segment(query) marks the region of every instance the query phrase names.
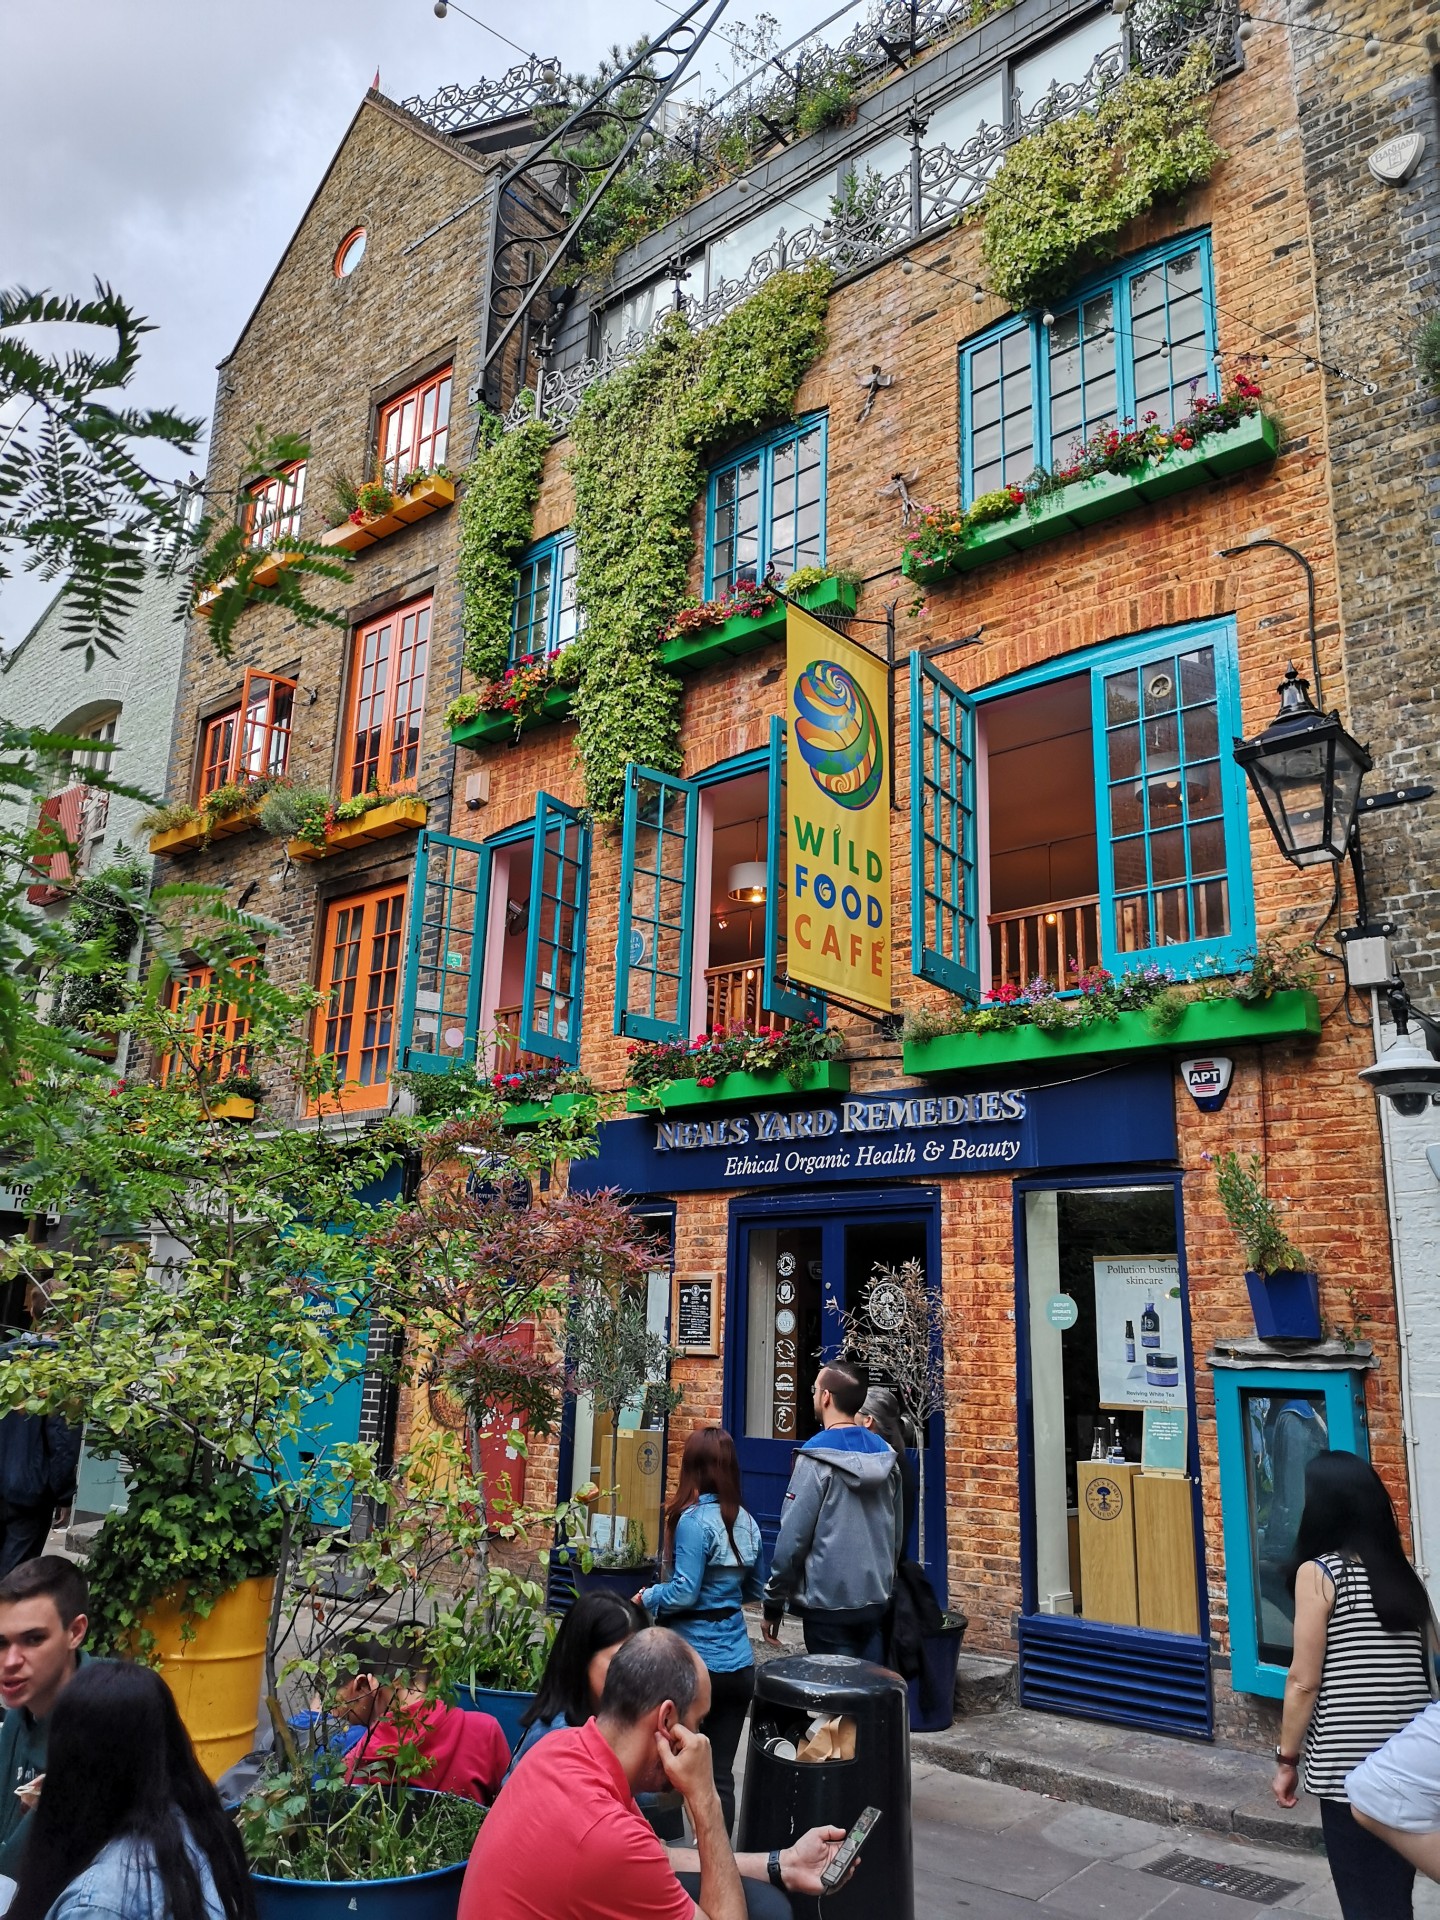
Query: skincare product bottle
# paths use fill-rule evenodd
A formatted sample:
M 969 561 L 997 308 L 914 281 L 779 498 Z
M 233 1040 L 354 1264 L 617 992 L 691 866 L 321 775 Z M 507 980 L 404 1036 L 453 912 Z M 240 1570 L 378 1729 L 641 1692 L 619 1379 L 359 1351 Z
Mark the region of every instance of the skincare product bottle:
M 1148 1301 L 1141 1318 L 1141 1344 L 1143 1348 L 1152 1349 L 1159 1347 L 1160 1333 L 1159 1317 L 1153 1301 Z
M 1125 1347 L 1125 1358 L 1128 1363 L 1134 1363 L 1136 1351 L 1133 1320 L 1126 1320 L 1124 1329 Z

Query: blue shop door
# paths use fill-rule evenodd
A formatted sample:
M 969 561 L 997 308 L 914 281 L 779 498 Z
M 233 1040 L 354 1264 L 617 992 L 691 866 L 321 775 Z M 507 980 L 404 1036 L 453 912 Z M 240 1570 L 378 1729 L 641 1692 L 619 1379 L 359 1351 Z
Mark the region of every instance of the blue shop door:
M 736 1441 L 745 1503 L 761 1527 L 767 1561 L 774 1545 L 795 1450 L 818 1429 L 812 1403 L 816 1378 L 826 1359 L 839 1357 L 843 1342 L 841 1311 L 859 1306 L 877 1264 L 897 1267 L 910 1257 L 921 1261 L 931 1285 L 939 1285 L 937 1223 L 931 1210 L 798 1212 L 781 1202 L 738 1213 L 734 1221 L 726 1323 L 726 1423 Z M 924 1564 L 943 1605 L 946 1593 L 946 1556 L 943 1415 L 934 1415 L 924 1442 Z M 910 1528 L 906 1555 L 921 1559 L 918 1513 Z M 913 1448 L 909 1457 L 918 1477 L 921 1456 Z

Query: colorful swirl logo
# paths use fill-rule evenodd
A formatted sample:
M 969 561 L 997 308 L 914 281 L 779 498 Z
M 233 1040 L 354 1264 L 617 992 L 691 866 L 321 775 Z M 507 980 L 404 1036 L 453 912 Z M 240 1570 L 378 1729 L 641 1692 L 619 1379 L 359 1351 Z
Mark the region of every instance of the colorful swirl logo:
M 883 757 L 880 732 L 873 707 L 851 673 L 830 660 L 813 660 L 800 675 L 794 688 L 795 730 L 799 751 L 819 788 L 837 804 L 852 811 L 867 807 L 878 793 L 883 773 Z

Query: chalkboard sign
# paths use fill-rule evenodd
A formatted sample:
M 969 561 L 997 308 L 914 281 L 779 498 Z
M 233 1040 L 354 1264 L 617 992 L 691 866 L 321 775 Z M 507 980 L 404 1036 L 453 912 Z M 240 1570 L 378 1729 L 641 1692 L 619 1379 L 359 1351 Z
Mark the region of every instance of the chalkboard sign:
M 685 1351 L 708 1354 L 716 1353 L 714 1314 L 715 1279 L 713 1274 L 690 1279 L 679 1284 L 677 1290 L 676 1345 Z

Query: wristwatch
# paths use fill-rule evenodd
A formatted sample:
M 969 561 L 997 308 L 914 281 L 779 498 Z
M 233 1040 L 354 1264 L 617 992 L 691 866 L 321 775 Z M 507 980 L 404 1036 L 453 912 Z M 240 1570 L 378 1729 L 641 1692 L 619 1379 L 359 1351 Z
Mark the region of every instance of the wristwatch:
M 780 1864 L 780 1849 L 770 1850 L 767 1860 L 767 1873 L 770 1883 L 779 1890 L 784 1891 L 785 1885 Z
M 1288 1755 L 1282 1749 L 1278 1743 L 1275 1748 L 1275 1756 L 1277 1763 L 1294 1768 L 1298 1768 L 1299 1762 L 1299 1755 Z

